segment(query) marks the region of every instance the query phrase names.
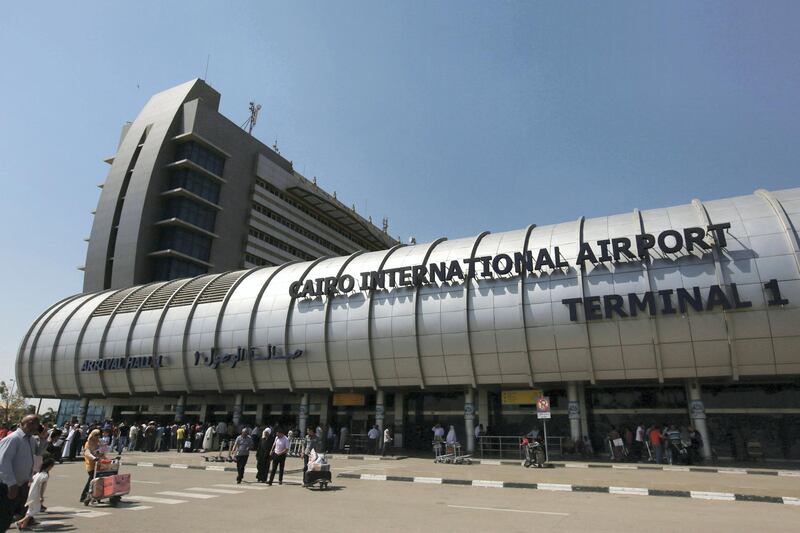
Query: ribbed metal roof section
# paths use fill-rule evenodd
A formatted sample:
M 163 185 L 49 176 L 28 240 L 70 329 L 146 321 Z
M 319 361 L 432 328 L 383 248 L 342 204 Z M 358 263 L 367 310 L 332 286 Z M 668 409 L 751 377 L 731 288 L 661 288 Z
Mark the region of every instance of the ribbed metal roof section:
M 197 303 L 202 304 L 220 302 L 224 299 L 229 290 L 234 284 L 238 280 L 248 272 L 245 270 L 243 271 L 236 271 L 227 273 L 216 279 L 206 288 Z
M 117 314 L 124 313 L 135 312 L 141 304 L 149 296 L 168 283 L 164 283 L 155 283 L 145 287 L 133 294 L 120 305 L 116 311 Z
M 114 293 L 103 301 L 94 311 L 91 316 L 94 317 L 111 315 L 115 309 L 129 294 L 135 290 L 141 289 L 141 287 L 132 287 L 130 288 L 124 289 Z
M 170 307 L 177 307 L 192 304 L 199 293 L 209 282 L 216 275 L 205 275 L 193 279 L 181 287 L 170 303 Z
M 143 311 L 163 309 L 164 305 L 169 301 L 173 294 L 183 286 L 182 280 L 173 280 L 162 285 L 155 290 L 152 294 L 144 303 L 141 310 Z

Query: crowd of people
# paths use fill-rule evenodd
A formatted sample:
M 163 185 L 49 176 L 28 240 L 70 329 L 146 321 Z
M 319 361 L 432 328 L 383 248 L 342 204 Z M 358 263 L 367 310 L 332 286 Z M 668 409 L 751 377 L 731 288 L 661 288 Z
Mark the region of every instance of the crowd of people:
M 650 461 L 659 464 L 673 464 L 682 463 L 691 465 L 700 461 L 703 444 L 702 434 L 691 426 L 683 426 L 679 428 L 673 424 L 652 424 L 647 428 L 640 422 L 635 428 L 627 427 L 617 428 L 612 425 L 608 433 L 609 450 L 610 458 L 615 461 Z

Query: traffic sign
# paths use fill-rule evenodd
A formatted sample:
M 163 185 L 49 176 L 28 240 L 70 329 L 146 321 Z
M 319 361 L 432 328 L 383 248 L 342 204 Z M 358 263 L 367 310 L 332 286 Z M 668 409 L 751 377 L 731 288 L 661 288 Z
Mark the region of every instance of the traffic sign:
M 550 402 L 549 397 L 544 396 L 537 399 L 536 403 L 537 411 L 537 419 L 551 419 Z

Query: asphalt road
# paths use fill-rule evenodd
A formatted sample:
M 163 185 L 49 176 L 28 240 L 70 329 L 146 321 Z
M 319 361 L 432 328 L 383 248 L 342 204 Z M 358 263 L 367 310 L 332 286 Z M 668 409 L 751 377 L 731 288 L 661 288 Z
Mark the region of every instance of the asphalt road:
M 611 494 L 572 493 L 345 479 L 336 477 L 327 491 L 309 490 L 298 486 L 299 474 L 288 474 L 283 486 L 255 484 L 253 473 L 248 473 L 243 484 L 235 484 L 235 473 L 211 471 L 130 466 L 122 470 L 132 473 L 132 491 L 116 509 L 102 504 L 86 508 L 77 501 L 85 476 L 82 463 L 58 465 L 53 471 L 46 496 L 47 511 L 34 530 L 95 532 L 160 531 L 202 532 L 268 529 L 272 527 L 334 531 L 505 531 L 616 531 L 645 528 L 650 532 L 683 530 L 726 531 L 796 531 L 800 518 L 800 506 L 651 497 Z M 337 472 L 378 472 L 387 467 L 400 466 L 391 470 L 404 470 L 412 466 L 416 474 L 439 472 L 438 467 L 428 472 L 422 463 L 401 467 L 400 462 L 341 466 Z M 746 480 L 757 490 L 775 480 L 755 476 Z M 452 477 L 479 477 L 451 464 Z M 614 472 L 617 481 L 626 482 L 625 476 L 636 472 Z M 300 461 L 290 458 L 286 468 L 298 468 Z M 469 468 L 473 474 L 487 472 L 478 465 Z

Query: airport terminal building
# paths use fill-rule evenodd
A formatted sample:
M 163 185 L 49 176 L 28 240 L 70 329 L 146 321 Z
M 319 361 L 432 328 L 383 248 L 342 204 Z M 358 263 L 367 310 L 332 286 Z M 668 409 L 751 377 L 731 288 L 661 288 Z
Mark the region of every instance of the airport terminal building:
M 800 188 L 777 191 L 757 190 L 751 195 L 566 222 L 415 245 L 396 244 L 382 251 L 364 251 L 81 293 L 58 302 L 41 314 L 21 341 L 16 368 L 18 384 L 25 395 L 70 399 L 83 418 L 88 409 L 100 416 L 214 421 L 228 416 L 239 422 L 284 421 L 302 425 L 326 422 L 360 431 L 369 424 L 392 425 L 403 446 L 428 448 L 433 423 L 454 424 L 462 441 L 473 447 L 472 430 L 479 422 L 499 435 L 522 435 L 538 424 L 534 408 L 524 394 L 502 394 L 511 391 L 540 391 L 552 400 L 550 433 L 578 439 L 587 434 L 599 448 L 610 426 L 657 423 L 694 424 L 719 456 L 742 456 L 745 441 L 758 440 L 768 459 L 800 460 Z

